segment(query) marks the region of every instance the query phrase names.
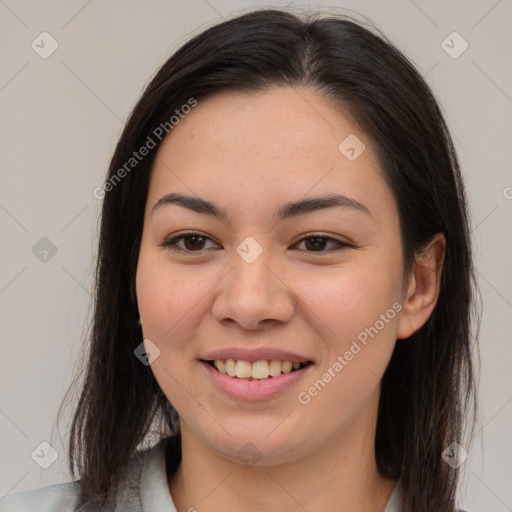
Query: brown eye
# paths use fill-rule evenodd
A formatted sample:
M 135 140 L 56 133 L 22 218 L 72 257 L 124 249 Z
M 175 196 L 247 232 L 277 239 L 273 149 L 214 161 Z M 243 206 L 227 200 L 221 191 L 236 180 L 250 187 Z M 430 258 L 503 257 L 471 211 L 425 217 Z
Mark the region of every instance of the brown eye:
M 169 239 L 160 245 L 169 250 L 187 253 L 200 252 L 207 249 L 204 245 L 212 239 L 201 234 L 195 233 L 184 233 Z M 306 236 L 298 244 L 304 243 L 305 249 L 301 249 L 309 253 L 327 253 L 336 252 L 352 246 L 351 245 L 331 237 L 323 236 Z M 329 245 L 334 246 L 334 248 L 325 250 Z
M 305 242 L 305 245 L 307 252 L 333 252 L 338 251 L 350 246 L 347 244 L 331 237 L 319 236 L 310 236 L 302 239 L 299 243 Z M 331 250 L 323 250 L 328 244 L 334 242 L 336 248 Z
M 193 233 L 186 233 L 170 239 L 161 244 L 163 246 L 170 250 L 176 251 L 191 252 L 198 252 L 203 250 L 206 248 L 204 246 L 206 241 L 210 240 L 209 238 L 199 234 Z M 181 246 L 179 242 L 183 242 Z

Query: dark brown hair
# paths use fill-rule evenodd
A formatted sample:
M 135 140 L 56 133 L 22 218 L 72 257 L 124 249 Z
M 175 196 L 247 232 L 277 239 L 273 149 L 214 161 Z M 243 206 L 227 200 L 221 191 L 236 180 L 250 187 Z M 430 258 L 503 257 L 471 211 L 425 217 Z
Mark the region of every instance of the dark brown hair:
M 197 102 L 225 90 L 257 92 L 276 86 L 307 86 L 337 101 L 374 143 L 383 173 L 395 197 L 399 211 L 403 254 L 407 276 L 413 267 L 415 257 L 438 232 L 445 233 L 447 245 L 438 303 L 426 324 L 407 340 L 399 340 L 382 381 L 375 446 L 376 463 L 383 477 L 401 481 L 401 510 L 405 512 L 454 512 L 459 470 L 445 463 L 441 452 L 454 441 L 463 444 L 464 425 L 470 411 L 477 411 L 471 333 L 475 320 L 475 289 L 465 193 L 456 153 L 438 103 L 422 77 L 400 51 L 378 31 L 344 16 L 299 16 L 279 10 L 261 10 L 245 14 L 208 28 L 178 49 L 155 74 L 130 115 L 111 160 L 107 180 L 112 180 L 152 133 L 193 97 Z M 97 267 L 95 305 L 85 375 L 70 431 L 69 464 L 74 477 L 76 469 L 81 481 L 81 505 L 88 510 L 109 510 L 120 474 L 146 436 L 152 422 L 160 420 L 172 435 L 168 448 L 168 471 L 173 471 L 180 463 L 179 417 L 159 387 L 151 371 L 134 356 L 134 349 L 141 343 L 135 281 L 151 169 L 160 141 L 155 149 L 104 193 Z

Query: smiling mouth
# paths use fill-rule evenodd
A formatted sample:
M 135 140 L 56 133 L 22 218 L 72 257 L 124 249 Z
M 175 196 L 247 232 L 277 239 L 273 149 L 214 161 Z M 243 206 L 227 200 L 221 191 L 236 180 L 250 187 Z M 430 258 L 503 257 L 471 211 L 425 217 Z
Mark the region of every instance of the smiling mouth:
M 214 368 L 220 373 L 233 378 L 246 380 L 248 381 L 269 379 L 280 375 L 299 371 L 313 364 L 311 361 L 302 362 L 298 362 L 275 360 L 264 360 L 253 362 L 243 360 L 227 359 L 217 359 L 215 360 L 203 361 Z

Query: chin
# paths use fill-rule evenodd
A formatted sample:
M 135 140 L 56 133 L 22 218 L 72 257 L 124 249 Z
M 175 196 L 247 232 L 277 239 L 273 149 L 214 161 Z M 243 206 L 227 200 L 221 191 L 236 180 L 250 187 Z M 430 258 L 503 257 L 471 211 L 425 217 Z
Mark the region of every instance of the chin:
M 238 462 L 247 466 L 257 465 L 262 466 L 269 466 L 292 462 L 306 455 L 305 451 L 305 439 L 294 439 L 294 433 L 284 429 L 279 433 L 275 423 L 270 427 L 262 429 L 251 428 L 250 421 L 240 424 L 238 429 L 232 424 L 228 430 L 231 436 L 224 430 L 214 439 L 204 439 L 205 443 L 215 452 L 228 460 Z

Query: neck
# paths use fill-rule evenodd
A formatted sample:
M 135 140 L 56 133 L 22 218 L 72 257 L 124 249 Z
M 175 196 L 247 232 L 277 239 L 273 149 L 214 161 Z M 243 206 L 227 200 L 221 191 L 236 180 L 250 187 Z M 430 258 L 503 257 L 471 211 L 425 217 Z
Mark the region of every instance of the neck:
M 318 512 L 328 510 L 336 510 L 340 512 L 383 512 L 396 483 L 383 478 L 378 472 L 374 455 L 375 421 L 370 422 L 365 418 L 340 433 L 334 433 L 333 438 L 326 441 L 321 449 L 294 461 L 281 464 L 257 463 L 251 466 L 225 458 L 203 442 L 184 422 L 181 426 L 182 446 L 182 458 L 179 468 L 169 479 L 169 488 L 174 502 L 179 512 L 199 510 L 203 512 L 227 512 L 250 509 L 256 511 L 280 510 Z

